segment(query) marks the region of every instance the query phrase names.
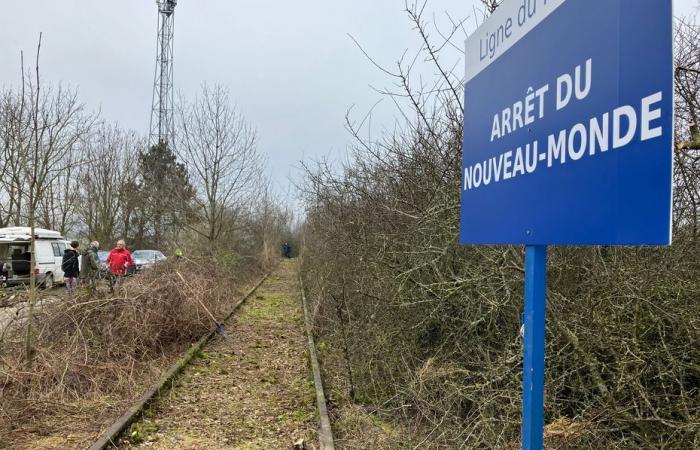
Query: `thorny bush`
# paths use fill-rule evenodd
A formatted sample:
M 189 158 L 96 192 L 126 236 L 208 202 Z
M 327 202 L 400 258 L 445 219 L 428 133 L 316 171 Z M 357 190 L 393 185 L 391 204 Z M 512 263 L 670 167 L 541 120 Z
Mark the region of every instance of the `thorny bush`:
M 308 168 L 304 269 L 313 308 L 315 331 L 323 347 L 324 370 L 336 403 L 343 404 L 341 396 L 386 416 L 409 431 L 384 448 L 410 444 L 411 448 L 517 448 L 519 442 L 522 374 L 523 249 L 515 247 L 459 247 L 458 236 L 462 118 L 458 81 L 446 75 L 431 104 L 426 93 L 412 89 L 404 64 L 398 63 L 397 84 L 413 108 L 403 116 L 419 118 L 398 132 L 374 141 L 359 138 L 360 132 L 349 125 L 358 142 L 352 156 L 341 172 L 324 164 Z M 700 237 L 698 230 L 698 147 L 682 126 L 695 126 L 700 78 L 690 71 L 679 97 L 677 141 L 689 140 L 676 148 L 674 245 L 669 248 L 555 248 L 550 253 L 548 277 L 547 365 L 545 411 L 547 447 L 564 449 L 597 448 L 700 448 Z M 696 47 L 687 54 L 698 55 L 697 27 L 681 23 L 677 35 Z M 344 428 L 341 408 L 336 413 L 340 441 L 363 431 Z M 427 36 L 419 11 L 406 7 L 423 38 Z M 423 51 L 431 60 L 434 47 L 425 39 Z
M 34 360 L 31 368 L 26 368 L 23 343 L 25 328 L 23 319 L 12 322 L 2 332 L 0 347 L 0 395 L 1 399 L 0 434 L 7 429 L 58 405 L 82 399 L 103 397 L 133 399 L 143 390 L 143 378 L 155 380 L 162 369 L 156 362 L 168 362 L 211 329 L 213 324 L 203 305 L 219 320 L 231 308 L 236 282 L 229 273 L 222 273 L 213 259 L 203 259 L 169 262 L 155 267 L 129 279 L 111 295 L 103 286 L 95 295 L 82 287 L 72 296 L 57 298 L 37 311 L 35 321 L 37 325 Z

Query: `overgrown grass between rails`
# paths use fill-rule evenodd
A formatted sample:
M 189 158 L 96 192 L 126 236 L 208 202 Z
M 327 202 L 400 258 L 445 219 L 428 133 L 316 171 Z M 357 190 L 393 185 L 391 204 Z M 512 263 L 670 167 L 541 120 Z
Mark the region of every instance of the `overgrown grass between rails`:
M 145 385 L 157 379 L 162 369 L 190 345 L 212 328 L 212 321 L 204 307 L 221 320 L 237 297 L 237 289 L 260 273 L 252 267 L 248 273 L 224 271 L 211 259 L 190 259 L 161 265 L 129 279 L 111 295 L 104 287 L 94 293 L 80 288 L 74 295 L 39 309 L 36 315 L 35 355 L 31 369 L 26 367 L 24 350 L 25 324 L 21 321 L 13 322 L 5 333 L 0 349 L 0 395 L 2 402 L 0 417 L 0 435 L 11 444 L 13 438 L 23 442 L 28 438 L 12 431 L 20 424 L 39 423 L 47 416 L 61 414 L 60 405 L 72 405 L 88 399 L 102 405 L 102 409 L 128 403 L 140 394 Z M 104 424 L 99 422 L 102 411 L 65 411 L 65 416 L 78 415 L 90 417 L 83 424 L 87 432 L 96 435 Z M 102 422 L 112 420 L 116 417 L 102 417 Z M 47 428 L 42 433 L 52 433 Z

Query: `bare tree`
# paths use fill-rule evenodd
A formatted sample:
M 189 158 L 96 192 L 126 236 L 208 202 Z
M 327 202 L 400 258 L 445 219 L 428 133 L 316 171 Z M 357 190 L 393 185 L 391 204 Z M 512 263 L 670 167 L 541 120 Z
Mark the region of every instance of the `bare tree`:
M 674 220 L 676 231 L 682 231 L 685 226 L 689 228 L 691 236 L 697 236 L 700 223 L 700 120 L 698 116 L 700 112 L 700 28 L 693 17 L 676 21 L 675 38 L 675 120 L 676 124 L 675 135 L 674 175 L 675 179 Z
M 290 227 L 293 220 L 293 213 L 289 207 L 284 207 L 285 202 L 280 199 L 273 190 L 272 185 L 268 180 L 261 179 L 258 184 L 259 188 L 255 200 L 255 206 L 252 211 L 251 224 L 251 228 L 255 236 L 258 241 L 256 247 L 262 249 L 263 262 L 268 266 L 273 262 L 273 255 L 280 251 L 278 246 L 291 232 Z
M 79 174 L 82 166 L 87 162 L 84 145 L 81 137 L 81 142 L 75 144 L 60 163 L 61 168 L 54 179 L 48 185 L 38 205 L 37 218 L 39 225 L 45 228 L 56 230 L 64 235 L 78 226 L 77 208 L 79 207 L 80 193 L 80 181 Z
M 27 223 L 31 230 L 31 261 L 29 315 L 27 325 L 26 351 L 28 363 L 31 364 L 32 354 L 31 338 L 32 334 L 33 307 L 36 297 L 35 253 L 34 236 L 37 223 L 42 223 L 39 213 L 45 207 L 44 225 L 54 221 L 52 216 L 55 203 L 54 197 L 73 181 L 66 174 L 66 163 L 72 168 L 77 162 L 76 158 L 78 145 L 87 134 L 96 117 L 86 113 L 83 106 L 78 100 L 76 91 L 59 86 L 56 90 L 49 88 L 43 92 L 39 68 L 41 41 L 40 33 L 33 76 L 26 75 L 23 57 L 21 64 L 21 86 L 18 92 L 4 93 L 2 105 L 3 123 L 1 127 L 3 160 L 2 176 L 3 195 L 7 197 L 6 222 L 12 221 L 16 224 Z M 65 210 L 61 222 L 65 225 L 69 212 Z
M 484 6 L 488 14 L 491 14 L 499 7 L 503 0 L 481 0 L 481 2 Z
M 133 209 L 138 200 L 134 184 L 137 173 L 137 165 L 139 150 L 145 146 L 145 142 L 133 132 L 125 131 L 118 127 L 102 123 L 90 137 L 86 148 L 91 158 L 81 168 L 78 178 L 81 187 L 79 191 L 80 196 L 78 214 L 89 237 L 105 243 L 119 236 L 126 236 Z
M 219 85 L 212 87 L 204 85 L 200 95 L 190 103 L 180 99 L 177 111 L 178 132 L 176 150 L 181 161 L 187 165 L 192 183 L 197 191 L 192 212 L 197 221 L 185 225 L 190 229 L 211 242 L 235 230 L 238 218 L 252 198 L 262 172 L 262 159 L 256 148 L 256 132 L 238 112 L 232 104 L 227 90 Z
M 19 225 L 20 220 L 21 200 L 17 186 L 21 185 L 19 178 L 20 171 L 18 167 L 19 161 L 18 153 L 19 148 L 18 141 L 21 135 L 18 129 L 20 125 L 19 114 L 19 108 L 20 104 L 19 95 L 11 90 L 5 90 L 0 98 L 0 201 L 0 226 L 5 227 L 11 224 Z
M 63 87 L 43 89 L 40 83 L 37 52 L 36 76 L 31 78 L 22 71 L 21 88 L 17 91 L 5 91 L 0 97 L 0 133 L 2 157 L 0 191 L 6 200 L 0 208 L 3 226 L 10 223 L 18 225 L 29 222 L 31 215 L 40 225 L 66 231 L 75 203 L 75 173 L 84 160 L 83 147 L 86 138 L 96 117 L 87 113 L 77 97 L 77 91 Z

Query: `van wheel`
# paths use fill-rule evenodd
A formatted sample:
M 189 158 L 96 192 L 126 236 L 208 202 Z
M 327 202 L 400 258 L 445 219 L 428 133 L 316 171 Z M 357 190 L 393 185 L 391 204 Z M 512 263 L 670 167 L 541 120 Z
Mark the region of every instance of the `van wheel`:
M 53 288 L 54 284 L 53 274 L 49 273 L 47 273 L 42 285 L 43 288 L 48 290 Z

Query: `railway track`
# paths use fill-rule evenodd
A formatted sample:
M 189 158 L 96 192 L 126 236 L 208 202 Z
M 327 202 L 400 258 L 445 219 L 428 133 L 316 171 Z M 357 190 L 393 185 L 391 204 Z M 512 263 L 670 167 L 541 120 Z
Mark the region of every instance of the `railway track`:
M 333 450 L 333 442 L 313 340 L 310 335 L 300 283 L 294 262 L 284 261 L 273 273 L 265 277 L 236 304 L 224 322 L 226 337 L 219 336 L 214 329 L 199 341 L 176 363 L 94 442 L 90 449 L 149 447 L 153 449 L 190 448 L 236 448 L 255 449 L 300 448 Z M 312 360 L 309 374 L 307 356 Z

